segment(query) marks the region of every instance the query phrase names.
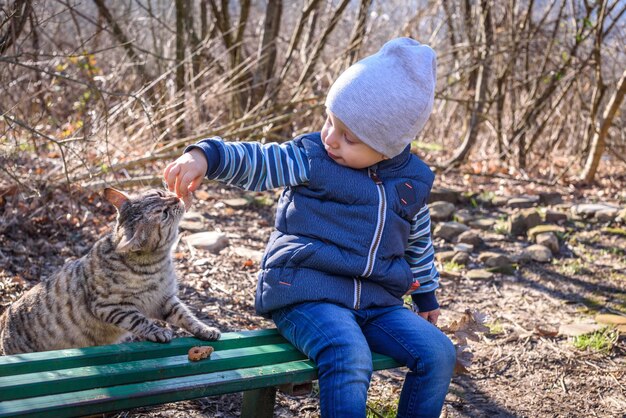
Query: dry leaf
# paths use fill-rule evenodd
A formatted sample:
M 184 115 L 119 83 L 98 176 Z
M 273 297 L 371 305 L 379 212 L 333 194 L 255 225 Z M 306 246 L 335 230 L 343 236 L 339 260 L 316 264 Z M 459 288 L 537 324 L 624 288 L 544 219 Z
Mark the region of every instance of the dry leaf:
M 484 325 L 487 316 L 477 311 L 466 309 L 461 318 L 441 327 L 442 332 L 449 334 L 455 344 L 457 355 L 455 369 L 455 374 L 467 374 L 472 361 L 473 355 L 469 350 L 466 340 L 479 341 L 481 333 L 489 332 L 489 328 Z

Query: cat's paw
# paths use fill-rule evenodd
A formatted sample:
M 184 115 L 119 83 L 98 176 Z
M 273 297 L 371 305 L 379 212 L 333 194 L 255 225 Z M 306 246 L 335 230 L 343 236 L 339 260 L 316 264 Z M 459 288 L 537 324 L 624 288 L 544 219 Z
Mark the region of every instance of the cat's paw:
M 173 333 L 170 329 L 154 326 L 149 334 L 146 335 L 146 338 L 150 341 L 161 343 L 166 343 L 171 341 L 173 337 Z
M 221 337 L 221 333 L 219 329 L 207 326 L 204 326 L 194 334 L 195 337 L 203 340 L 207 340 L 211 341 L 213 340 L 217 340 Z

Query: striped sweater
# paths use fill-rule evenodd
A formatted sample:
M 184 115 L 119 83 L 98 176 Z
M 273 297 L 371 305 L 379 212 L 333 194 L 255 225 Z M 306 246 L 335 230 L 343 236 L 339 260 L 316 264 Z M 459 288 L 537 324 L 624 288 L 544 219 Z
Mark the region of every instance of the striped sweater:
M 310 177 L 310 168 L 307 156 L 303 148 L 293 141 L 263 144 L 256 142 L 225 142 L 219 137 L 203 140 L 189 147 L 185 151 L 195 148 L 201 149 L 206 157 L 208 163 L 207 178 L 236 186 L 247 190 L 258 191 L 306 184 Z M 434 262 L 434 252 L 431 236 L 431 222 L 428 208 L 425 204 L 412 220 L 404 257 L 411 269 L 414 279 L 420 286 L 412 295 L 413 300 L 419 310 L 424 312 L 436 309 L 438 305 L 434 292 L 439 285 L 439 275 Z

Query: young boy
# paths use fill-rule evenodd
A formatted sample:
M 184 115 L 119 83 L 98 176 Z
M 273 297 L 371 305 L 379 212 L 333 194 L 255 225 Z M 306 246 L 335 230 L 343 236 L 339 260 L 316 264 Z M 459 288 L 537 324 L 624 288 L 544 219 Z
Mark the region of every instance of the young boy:
M 322 417 L 364 417 L 372 367 L 370 350 L 390 356 L 409 367 L 398 407 L 398 417 L 437 417 L 441 411 L 455 365 L 455 350 L 449 339 L 435 327 L 440 311 L 434 292 L 438 285 L 439 275 L 434 265 L 427 200 L 434 178 L 433 173 L 420 159 L 410 153 L 410 144 L 426 123 L 433 106 L 436 71 L 436 56 L 432 49 L 409 38 L 400 38 L 387 42 L 379 52 L 358 62 L 346 70 L 331 87 L 326 98 L 327 118 L 321 132 L 304 135 L 282 144 L 228 143 L 218 138 L 201 141 L 185 150 L 184 154 L 166 167 L 164 174 L 168 187 L 188 202 L 204 176 L 251 190 L 285 187 L 278 204 L 275 226 L 262 261 L 256 294 L 256 310 L 261 315 L 272 318 L 283 335 L 317 364 L 319 372 L 320 404 Z M 403 307 L 403 296 L 410 293 L 420 316 Z

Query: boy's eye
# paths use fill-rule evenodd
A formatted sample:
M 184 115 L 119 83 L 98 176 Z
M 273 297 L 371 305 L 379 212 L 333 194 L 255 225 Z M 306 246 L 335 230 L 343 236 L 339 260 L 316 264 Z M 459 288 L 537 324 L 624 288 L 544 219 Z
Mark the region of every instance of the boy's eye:
M 350 144 L 356 144 L 356 141 L 351 140 L 348 136 L 344 134 L 344 138 L 347 143 Z

